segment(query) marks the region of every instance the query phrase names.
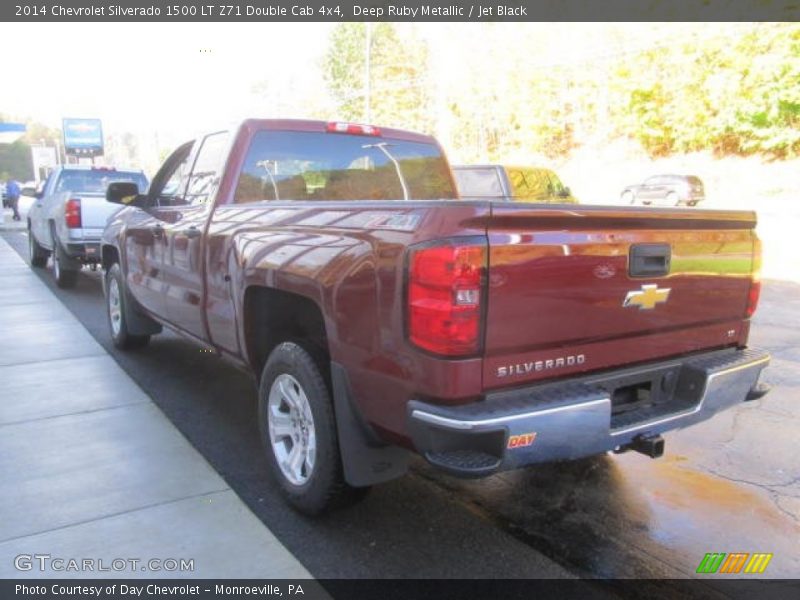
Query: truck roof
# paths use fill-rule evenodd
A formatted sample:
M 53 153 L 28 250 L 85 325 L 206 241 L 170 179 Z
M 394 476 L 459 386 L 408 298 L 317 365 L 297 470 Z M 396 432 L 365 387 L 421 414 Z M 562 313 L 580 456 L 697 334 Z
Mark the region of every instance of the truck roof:
M 62 170 L 88 171 L 93 170 L 99 171 L 120 172 L 133 172 L 140 173 L 144 171 L 142 169 L 101 165 L 89 165 L 67 164 L 63 164 L 56 167 Z
M 330 121 L 295 119 L 263 119 L 251 118 L 243 121 L 240 127 L 251 133 L 260 130 L 276 130 L 310 132 L 317 132 L 324 133 L 329 123 L 334 122 L 346 122 L 339 120 Z M 375 125 L 380 131 L 382 136 L 414 142 L 439 144 L 432 136 L 415 132 Z

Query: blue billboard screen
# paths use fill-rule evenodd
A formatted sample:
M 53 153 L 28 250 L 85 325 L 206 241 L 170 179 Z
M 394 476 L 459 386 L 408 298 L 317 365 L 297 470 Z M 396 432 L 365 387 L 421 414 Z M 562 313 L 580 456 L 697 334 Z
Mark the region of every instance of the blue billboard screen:
M 64 140 L 65 150 L 69 153 L 81 153 L 102 154 L 103 148 L 103 138 L 101 122 L 99 119 L 86 119 L 64 118 L 63 123 Z

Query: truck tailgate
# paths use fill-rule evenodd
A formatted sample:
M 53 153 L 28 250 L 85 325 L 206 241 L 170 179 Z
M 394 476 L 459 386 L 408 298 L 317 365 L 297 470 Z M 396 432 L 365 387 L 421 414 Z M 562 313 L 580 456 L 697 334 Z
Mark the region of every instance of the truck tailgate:
M 81 226 L 83 237 L 87 239 L 100 238 L 108 220 L 111 215 L 121 209 L 120 205 L 107 202 L 104 194 L 89 194 L 85 193 L 73 194 L 68 195 L 69 198 L 75 198 L 80 199 L 81 207 Z
M 494 204 L 487 230 L 489 242 L 489 275 L 485 338 L 484 387 L 495 387 L 657 359 L 704 349 L 734 345 L 747 336 L 746 310 L 755 263 L 755 213 L 668 209 L 588 207 L 557 208 Z

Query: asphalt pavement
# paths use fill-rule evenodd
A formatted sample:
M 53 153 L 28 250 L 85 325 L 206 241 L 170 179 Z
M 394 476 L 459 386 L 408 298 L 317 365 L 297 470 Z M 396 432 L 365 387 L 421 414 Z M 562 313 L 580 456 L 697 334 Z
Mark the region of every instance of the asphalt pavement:
M 751 342 L 774 353 L 765 379 L 776 386 L 771 394 L 692 428 L 667 434 L 665 458 L 654 460 L 632 453 L 532 468 L 469 482 L 445 476 L 418 460 L 407 477 L 376 487 L 363 503 L 321 519 L 302 518 L 284 504 L 270 480 L 259 442 L 255 417 L 255 391 L 252 378 L 169 332 L 154 338 L 148 348 L 127 354 L 114 350 L 108 337 L 99 273 L 83 272 L 75 290 L 58 291 L 48 270 L 37 275 L 179 429 L 245 503 L 316 578 L 427 577 L 474 577 L 527 578 L 581 576 L 601 578 L 691 578 L 707 552 L 771 552 L 774 556 L 764 577 L 798 577 L 799 569 L 800 472 L 795 451 L 800 422 L 800 348 L 800 284 L 765 280 L 759 310 L 753 324 Z M 27 243 L 24 232 L 2 234 L 24 257 Z

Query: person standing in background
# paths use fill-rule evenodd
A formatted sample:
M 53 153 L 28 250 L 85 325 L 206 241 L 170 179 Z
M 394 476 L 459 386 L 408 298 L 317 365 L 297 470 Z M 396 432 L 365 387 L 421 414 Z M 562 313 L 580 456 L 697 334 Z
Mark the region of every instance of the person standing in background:
M 6 187 L 6 194 L 9 205 L 13 211 L 13 221 L 20 221 L 20 217 L 18 209 L 18 203 L 20 195 L 20 185 L 13 178 L 8 180 Z

